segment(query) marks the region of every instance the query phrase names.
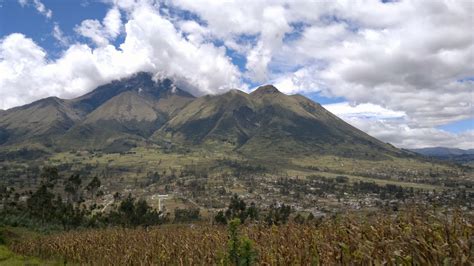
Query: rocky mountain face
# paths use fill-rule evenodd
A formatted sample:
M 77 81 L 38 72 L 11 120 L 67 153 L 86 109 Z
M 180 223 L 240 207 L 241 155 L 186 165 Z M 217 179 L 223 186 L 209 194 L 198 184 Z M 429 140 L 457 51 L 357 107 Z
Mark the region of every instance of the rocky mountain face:
M 86 149 L 121 151 L 146 143 L 167 143 L 197 147 L 201 145 L 223 147 L 231 150 L 256 156 L 272 153 L 281 154 L 315 154 L 326 153 L 344 156 L 381 157 L 388 155 L 400 155 L 401 151 L 388 144 L 383 143 L 346 123 L 316 103 L 300 95 L 285 95 L 270 85 L 263 86 L 249 94 L 234 89 L 220 95 L 209 95 L 197 98 L 178 88 L 168 79 L 154 81 L 149 73 L 139 73 L 129 78 L 118 80 L 102 86 L 83 96 L 69 100 L 51 97 L 23 106 L 0 112 L 0 148 L 8 148 L 25 145 L 36 144 L 51 150 Z
M 61 149 L 74 148 L 103 149 L 118 139 L 130 138 L 139 139 L 146 138 L 167 121 L 189 102 L 195 99 L 192 95 L 174 86 L 170 79 L 166 79 L 155 82 L 149 73 L 139 73 L 129 78 L 115 81 L 97 88 L 91 92 L 76 99 L 66 100 L 53 97 L 40 100 L 27 105 L 0 112 L 0 143 L 4 146 L 10 146 L 35 143 Z

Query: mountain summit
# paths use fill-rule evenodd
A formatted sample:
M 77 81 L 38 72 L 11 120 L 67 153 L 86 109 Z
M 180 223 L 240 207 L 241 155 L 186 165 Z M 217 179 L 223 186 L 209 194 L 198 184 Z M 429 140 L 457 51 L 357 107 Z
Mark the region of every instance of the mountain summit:
M 259 87 L 254 91 L 250 94 L 255 95 L 259 95 L 272 94 L 276 94 L 281 92 L 277 89 L 277 88 L 272 85 L 264 85 Z
M 113 81 L 77 98 L 69 100 L 60 99 L 55 97 L 46 98 L 27 105 L 11 109 L 1 113 L 0 120 L 1 143 L 3 146 L 32 143 L 37 143 L 60 148 L 104 148 L 118 139 L 125 137 L 137 138 L 141 139 L 147 137 L 190 101 L 194 99 L 192 95 L 176 87 L 170 79 L 154 81 L 149 73 L 140 72 L 128 78 Z
M 117 80 L 99 87 L 83 96 L 69 100 L 50 97 L 24 106 L 11 109 L 0 113 L 0 147 L 5 148 L 34 143 L 43 145 L 46 150 L 51 148 L 63 150 L 76 149 L 96 149 L 108 151 L 122 151 L 148 143 L 169 143 L 185 147 L 209 147 L 224 149 L 254 156 L 264 156 L 268 154 L 332 154 L 349 157 L 356 156 L 378 158 L 391 154 L 400 154 L 399 150 L 378 140 L 351 126 L 329 112 L 320 105 L 300 95 L 285 95 L 272 85 L 261 86 L 249 94 L 235 89 L 220 95 L 209 95 L 197 98 L 179 88 L 169 79 L 155 81 L 149 73 L 138 73 L 128 78 Z
M 153 139 L 158 141 L 164 139 L 170 142 L 186 145 L 224 146 L 248 155 L 281 154 L 320 154 L 324 153 L 350 157 L 354 156 L 375 158 L 400 152 L 392 146 L 384 143 L 351 126 L 316 103 L 300 95 L 286 95 L 280 92 L 273 85 L 266 85 L 259 88 L 250 94 L 239 91 L 230 91 L 224 94 L 198 98 L 186 106 L 153 135 Z

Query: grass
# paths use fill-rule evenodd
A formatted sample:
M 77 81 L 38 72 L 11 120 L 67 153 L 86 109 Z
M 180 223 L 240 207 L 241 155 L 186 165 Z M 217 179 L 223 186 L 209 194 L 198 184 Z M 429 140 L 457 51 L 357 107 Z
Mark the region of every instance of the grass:
M 36 258 L 26 256 L 18 255 L 9 250 L 5 245 L 0 245 L 0 265 L 12 265 L 10 266 L 21 265 L 60 265 L 60 263 L 54 264 L 56 263 L 49 263 L 46 261 Z
M 346 175 L 353 182 L 361 181 L 374 182 L 380 185 L 391 184 L 400 186 L 431 190 L 441 190 L 442 186 L 423 183 L 417 180 L 420 176 L 426 180 L 438 177 L 430 177 L 430 173 L 436 173 L 443 178 L 452 177 L 468 179 L 474 179 L 471 173 L 461 173 L 459 169 L 445 164 L 439 164 L 407 158 L 392 157 L 387 160 L 378 161 L 346 158 L 329 155 L 307 156 L 295 159 L 291 159 L 286 163 L 275 164 L 275 161 L 268 159 L 273 156 L 269 153 L 268 158 L 263 157 L 258 160 L 249 159 L 251 163 L 267 165 L 270 172 L 269 176 L 279 177 L 283 173 L 289 176 L 296 176 L 303 177 L 315 174 L 333 177 L 340 175 Z M 218 164 L 218 160 L 225 159 L 242 162 L 246 160 L 236 152 L 230 152 L 227 148 L 216 145 L 214 149 L 189 150 L 181 153 L 169 152 L 159 147 L 141 147 L 133 149 L 131 153 L 121 154 L 91 154 L 86 152 L 76 153 L 59 153 L 52 156 L 49 160 L 49 164 L 71 164 L 78 169 L 87 165 L 93 166 L 94 172 L 99 174 L 106 169 L 126 169 L 126 171 L 119 172 L 115 171 L 113 175 L 123 177 L 123 181 L 139 180 L 145 178 L 147 172 L 170 173 L 174 171 L 178 174 L 187 166 L 193 166 L 207 173 L 211 176 L 218 176 L 224 173 L 229 173 L 233 170 L 225 165 Z M 277 164 L 280 169 L 273 169 Z
M 350 182 L 356 182 L 361 181 L 368 182 L 372 182 L 379 185 L 386 185 L 388 184 L 395 185 L 407 188 L 412 187 L 412 188 L 430 190 L 441 190 L 445 188 L 439 186 L 421 183 L 406 182 L 394 180 L 372 178 L 353 175 L 343 174 L 345 176 L 349 178 Z M 324 172 L 309 170 L 304 170 L 298 169 L 300 170 L 288 170 L 288 175 L 293 176 L 304 177 L 316 174 L 330 178 L 335 178 L 342 174 L 337 174 L 328 172 Z
M 392 157 L 387 160 L 368 160 L 347 158 L 328 155 L 321 156 L 308 156 L 300 158 L 296 158 L 292 160 L 292 163 L 297 166 L 306 167 L 314 167 L 314 166 L 326 169 L 332 171 L 342 171 L 347 173 L 356 172 L 361 172 L 369 170 L 375 172 L 381 172 L 383 173 L 391 171 L 395 173 L 403 172 L 409 174 L 414 174 L 418 172 L 423 172 L 436 171 L 440 172 L 449 171 L 454 171 L 453 167 L 443 164 L 438 164 L 417 160 L 410 158 L 402 158 Z
M 204 164 L 211 165 L 214 161 L 225 158 L 240 161 L 245 160 L 242 156 L 225 148 L 220 149 L 211 149 L 190 150 L 184 153 L 167 152 L 159 147 L 139 147 L 131 150 L 132 153 L 123 154 L 113 153 L 109 154 L 105 153 L 100 155 L 85 152 L 71 153 L 67 152 L 57 153 L 48 159 L 48 162 L 52 164 L 65 163 L 75 163 L 105 166 L 121 166 L 135 168 L 141 168 L 145 166 L 151 169 L 160 169 L 172 167 L 180 167 L 191 164 Z M 328 155 L 322 155 L 320 156 L 307 156 L 290 159 L 290 163 L 282 165 L 283 167 L 294 166 L 306 168 L 311 167 L 320 167 L 331 171 L 354 172 L 365 170 L 369 170 L 382 172 L 393 171 L 412 173 L 430 171 L 455 171 L 452 167 L 447 165 L 421 161 L 408 158 L 397 158 L 393 157 L 388 160 L 378 161 L 346 158 Z M 270 159 L 265 161 L 266 156 L 262 156 L 258 162 L 264 164 L 274 164 L 274 160 L 271 160 L 271 155 L 268 155 Z
M 159 148 L 146 148 L 140 147 L 132 150 L 131 153 L 123 154 L 114 153 L 97 155 L 86 153 L 67 153 L 69 152 L 58 153 L 49 158 L 48 162 L 53 165 L 57 164 L 72 163 L 76 165 L 93 165 L 96 171 L 100 171 L 107 167 L 121 167 L 129 169 L 130 171 L 147 169 L 145 170 L 151 172 L 157 171 L 161 173 L 164 170 L 170 171 L 172 169 L 180 170 L 187 165 L 198 165 L 201 167 L 210 167 L 214 165 L 215 160 L 226 158 L 236 158 L 236 155 L 217 152 L 210 153 L 205 150 L 197 151 L 191 151 L 188 153 L 169 153 L 165 152 Z
M 11 244 L 12 241 L 19 241 L 36 237 L 40 234 L 38 234 L 22 228 L 4 228 L 0 227 L 0 265 L 8 265 L 12 266 L 21 265 L 63 265 L 60 260 L 41 259 L 37 257 L 31 256 L 20 255 L 15 253 L 10 250 L 7 244 Z

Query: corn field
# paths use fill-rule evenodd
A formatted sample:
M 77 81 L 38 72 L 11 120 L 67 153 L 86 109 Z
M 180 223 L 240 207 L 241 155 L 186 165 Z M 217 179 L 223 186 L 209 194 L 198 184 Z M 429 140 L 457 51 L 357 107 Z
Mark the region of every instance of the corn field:
M 474 252 L 473 217 L 457 211 L 448 215 L 424 210 L 414 209 L 393 214 L 378 214 L 374 215 L 348 214 L 326 219 L 316 224 L 290 224 L 271 227 L 253 224 L 240 226 L 240 234 L 248 236 L 252 240 L 257 256 L 255 263 L 265 265 L 429 265 L 474 265 Z M 11 248 L 17 253 L 49 259 L 56 258 L 73 263 L 100 265 L 207 265 L 224 264 L 228 236 L 226 227 L 207 225 L 168 225 L 160 227 L 144 229 L 122 229 L 116 228 L 93 230 L 73 231 L 26 240 L 12 244 Z

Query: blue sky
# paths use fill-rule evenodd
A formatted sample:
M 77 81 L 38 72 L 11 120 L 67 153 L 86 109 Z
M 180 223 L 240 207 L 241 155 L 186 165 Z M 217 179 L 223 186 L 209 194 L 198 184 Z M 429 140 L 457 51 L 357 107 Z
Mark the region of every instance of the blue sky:
M 99 0 L 79 0 L 75 1 L 53 0 L 43 0 L 42 2 L 46 7 L 52 11 L 53 16 L 48 18 L 36 10 L 32 2 L 23 7 L 18 0 L 0 0 L 1 5 L 0 12 L 0 36 L 6 36 L 13 33 L 22 33 L 31 38 L 44 49 L 47 51 L 48 58 L 53 60 L 60 56 L 64 48 L 59 41 L 54 38 L 52 31 L 55 24 L 60 26 L 63 33 L 73 41 L 83 42 L 91 44 L 89 40 L 75 34 L 74 28 L 86 19 L 92 19 L 101 20 L 106 14 L 111 5 Z M 241 71 L 245 71 L 246 57 L 233 49 L 226 47 L 226 55 L 230 57 L 233 64 L 237 66 Z M 328 97 L 315 93 L 305 93 L 305 95 L 313 100 L 322 104 L 336 103 L 345 101 L 344 97 Z M 284 41 L 291 41 L 297 39 L 301 35 L 304 28 L 309 26 L 301 22 L 291 25 L 295 28 L 284 36 Z M 242 34 L 237 41 L 244 43 L 257 43 L 257 35 L 248 35 Z M 190 12 L 180 10 L 176 12 L 181 18 L 199 20 L 198 16 Z M 244 81 L 251 89 L 262 84 L 258 82 L 254 82 L 250 79 L 244 77 Z M 118 47 L 123 39 L 122 37 L 111 43 Z M 224 43 L 218 40 L 214 40 L 215 46 L 224 46 Z M 199 21 L 200 25 L 206 22 Z
M 43 0 L 42 3 L 53 12 L 52 18 L 48 18 L 37 11 L 33 5 L 21 6 L 17 0 L 0 0 L 1 5 L 0 12 L 0 36 L 5 36 L 9 34 L 18 32 L 22 33 L 31 38 L 43 48 L 48 51 L 48 55 L 53 58 L 59 55 L 63 48 L 59 42 L 53 37 L 52 30 L 55 23 L 58 23 L 64 33 L 71 38 L 82 39 L 74 33 L 74 27 L 87 19 L 102 19 L 110 6 L 100 1 L 95 1 Z
M 468 119 L 465 119 L 450 123 L 440 126 L 440 128 L 447 131 L 456 133 L 460 133 L 465 131 L 472 130 L 474 129 L 474 119 L 472 118 Z
M 0 69 L 7 73 L 0 77 L 0 108 L 5 109 L 52 95 L 67 98 L 75 97 L 111 80 L 129 75 L 137 71 L 149 71 L 161 76 L 171 76 L 180 84 L 194 94 L 221 93 L 233 87 L 248 91 L 262 84 L 273 83 L 284 93 L 300 93 L 318 102 L 348 122 L 381 139 L 402 147 L 442 146 L 471 147 L 474 128 L 473 101 L 474 68 L 469 60 L 473 56 L 472 5 L 447 1 L 368 1 L 353 3 L 270 1 L 225 2 L 178 0 L 174 1 L 156 0 L 0 0 Z M 369 15 L 365 10 L 374 10 Z

